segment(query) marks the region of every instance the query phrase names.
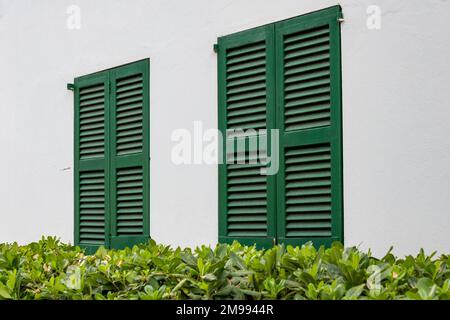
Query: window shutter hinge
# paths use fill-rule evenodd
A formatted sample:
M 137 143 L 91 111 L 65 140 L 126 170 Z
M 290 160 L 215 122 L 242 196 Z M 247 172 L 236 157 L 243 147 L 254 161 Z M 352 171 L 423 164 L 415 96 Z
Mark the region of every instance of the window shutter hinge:
M 72 83 L 68 83 L 67 85 L 67 89 L 73 91 L 74 91 L 75 87 L 76 86 Z
M 341 10 L 338 15 L 337 20 L 339 23 L 343 23 L 345 21 L 344 16 Z
M 218 44 L 214 44 L 213 47 L 214 52 L 217 53 L 218 53 L 218 47 L 219 49 Z

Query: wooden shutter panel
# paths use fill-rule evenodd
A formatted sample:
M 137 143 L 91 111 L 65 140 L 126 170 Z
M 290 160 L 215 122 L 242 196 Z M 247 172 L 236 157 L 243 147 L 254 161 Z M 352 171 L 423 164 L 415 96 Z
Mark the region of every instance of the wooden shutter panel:
M 109 220 L 107 214 L 109 210 L 109 131 L 109 101 L 108 72 L 103 72 L 75 79 L 75 142 L 74 146 L 75 162 L 75 244 L 80 245 L 91 251 L 100 245 L 109 246 Z
M 341 16 L 340 7 L 331 8 L 277 23 L 275 29 L 275 42 L 277 53 L 277 88 L 278 126 L 280 130 L 280 171 L 278 175 L 278 205 L 279 209 L 278 230 L 279 242 L 298 245 L 311 240 L 316 244 L 329 244 L 333 241 L 342 240 L 342 199 L 341 110 L 340 55 L 340 28 L 338 20 Z
M 149 63 L 147 59 L 110 70 L 111 92 L 111 211 L 112 215 L 111 226 L 111 247 L 117 247 L 130 246 L 134 244 L 148 241 L 149 235 L 149 95 Z
M 218 42 L 219 104 L 219 129 L 227 142 L 223 144 L 223 159 L 224 163 L 219 165 L 219 242 L 230 242 L 237 240 L 245 244 L 272 245 L 275 235 L 275 176 L 269 176 L 261 175 L 260 171 L 262 164 L 248 164 L 249 160 L 254 159 L 255 155 L 250 153 L 248 149 L 251 140 L 243 134 L 238 138 L 246 141 L 245 152 L 238 153 L 235 135 L 227 136 L 227 130 L 232 129 L 253 130 L 270 129 L 275 126 L 274 103 L 274 82 L 273 26 L 267 26 L 246 31 L 220 38 Z M 234 141 L 235 151 L 225 150 L 230 141 Z M 246 160 L 247 164 L 231 163 L 232 157 L 236 160 Z

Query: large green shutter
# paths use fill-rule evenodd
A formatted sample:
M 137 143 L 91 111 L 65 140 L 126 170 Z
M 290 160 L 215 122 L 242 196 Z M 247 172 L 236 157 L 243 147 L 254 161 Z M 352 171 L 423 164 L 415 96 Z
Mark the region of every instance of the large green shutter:
M 278 240 L 290 244 L 299 244 L 312 240 L 316 245 L 329 244 L 333 241 L 342 241 L 342 173 L 341 133 L 340 25 L 337 19 L 341 17 L 339 6 L 281 22 L 276 24 L 275 39 L 277 54 L 277 120 L 280 131 L 280 171 L 278 175 Z
M 149 203 L 149 126 L 148 59 L 141 62 L 128 65 L 111 70 L 111 134 L 111 206 L 112 210 L 111 233 L 111 244 L 114 248 L 147 241 L 149 234 L 149 223 L 148 219 Z
M 222 136 L 227 138 L 227 142 L 223 144 L 223 164 L 219 165 L 219 237 L 221 242 L 229 242 L 236 240 L 246 244 L 271 245 L 274 241 L 276 229 L 275 222 L 275 176 L 260 175 L 260 170 L 264 165 L 259 160 L 257 164 L 239 164 L 240 160 L 250 161 L 255 159 L 255 154 L 249 151 L 250 139 L 247 134 L 237 138 L 233 135 L 227 136 L 227 130 L 234 129 L 252 129 L 257 130 L 274 128 L 275 124 L 274 105 L 275 100 L 273 79 L 274 81 L 273 26 L 268 26 L 255 29 L 220 38 L 218 42 L 219 84 L 219 126 Z M 238 153 L 238 139 L 245 142 L 245 152 Z M 225 150 L 231 141 L 234 145 L 235 151 Z M 230 162 L 230 157 L 234 157 L 235 163 Z M 264 135 L 260 135 L 258 139 L 264 139 Z M 258 150 L 262 152 L 268 150 Z
M 110 171 L 109 166 L 109 76 L 107 72 L 102 72 L 80 78 L 75 79 L 75 170 L 74 174 L 75 180 L 75 243 L 90 249 L 103 245 L 109 246 L 109 221 L 107 213 L 110 211 L 109 190 Z
M 75 78 L 75 243 L 92 251 L 100 245 L 111 247 L 123 247 L 146 241 L 149 237 L 149 64 L 147 59 L 82 77 Z
M 277 176 L 259 176 L 258 166 L 227 164 L 219 164 L 219 241 L 226 242 L 237 240 L 245 244 L 255 243 L 266 246 L 272 245 L 274 238 L 279 242 L 297 245 L 310 241 L 318 245 L 331 243 L 336 240 L 343 241 L 342 210 L 342 177 L 340 27 L 341 10 L 338 6 L 291 19 L 227 36 L 218 39 L 218 61 L 219 127 L 223 135 L 229 128 L 278 128 L 280 132 L 279 148 L 280 166 Z M 222 145 L 225 153 L 228 140 Z

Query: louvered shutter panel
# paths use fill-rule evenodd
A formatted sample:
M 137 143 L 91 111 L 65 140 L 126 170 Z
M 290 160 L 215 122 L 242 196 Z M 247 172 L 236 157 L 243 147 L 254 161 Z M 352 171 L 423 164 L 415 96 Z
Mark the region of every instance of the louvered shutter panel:
M 82 246 L 91 251 L 102 245 L 109 246 L 109 220 L 107 214 L 109 210 L 109 150 L 108 146 L 109 138 L 108 134 L 109 126 L 108 120 L 109 112 L 109 101 L 108 72 L 103 72 L 75 79 L 75 170 L 74 174 L 75 180 L 75 244 Z
M 340 58 L 340 28 L 338 20 L 340 16 L 340 7 L 328 9 L 278 23 L 275 28 L 275 41 L 277 53 L 277 89 L 278 123 L 280 130 L 280 171 L 278 175 L 278 237 L 280 242 L 298 245 L 312 240 L 317 245 L 324 244 L 328 245 L 333 241 L 342 241 L 342 198 L 341 111 Z
M 134 244 L 148 241 L 149 235 L 149 95 L 149 64 L 147 59 L 139 62 L 116 68 L 110 71 L 111 91 L 111 211 L 112 215 L 111 226 L 111 247 L 117 247 L 130 246 Z
M 270 129 L 275 126 L 274 103 L 274 86 L 273 25 L 254 29 L 224 37 L 218 39 L 219 91 L 219 128 L 227 142 L 223 144 L 223 164 L 219 164 L 219 242 L 230 242 L 237 240 L 245 244 L 256 244 L 262 246 L 272 245 L 275 237 L 275 185 L 276 181 L 275 176 L 262 175 L 260 169 L 265 165 L 256 157 L 259 152 L 261 156 L 268 152 L 262 147 L 253 153 L 249 148 L 252 140 L 250 132 L 227 134 L 227 130 Z M 244 141 L 246 149 L 238 150 L 238 140 Z M 258 139 L 266 139 L 264 135 L 259 135 Z M 233 144 L 235 150 L 226 149 Z M 270 140 L 266 149 L 270 148 Z

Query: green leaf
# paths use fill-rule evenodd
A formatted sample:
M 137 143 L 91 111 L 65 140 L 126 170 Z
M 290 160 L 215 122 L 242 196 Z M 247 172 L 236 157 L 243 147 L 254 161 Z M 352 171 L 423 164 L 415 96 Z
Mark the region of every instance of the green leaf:
M 101 259 L 104 259 L 106 257 L 108 252 L 104 246 L 100 246 L 97 250 L 95 254 L 95 256 Z
M 17 271 L 15 268 L 14 270 L 9 272 L 8 275 L 8 279 L 6 283 L 6 284 L 10 291 L 14 291 L 16 283 L 17 275 Z
M 363 291 L 365 286 L 365 284 L 362 284 L 358 286 L 355 286 L 349 289 L 345 294 L 345 298 L 351 299 L 355 299 L 359 298 Z
M 242 270 L 246 269 L 246 266 L 242 258 L 237 255 L 236 253 L 232 252 L 230 255 L 230 260 L 234 266 L 235 266 Z
M 189 252 L 182 252 L 181 255 L 182 261 L 188 265 L 192 267 L 197 267 L 197 259 Z
M 0 297 L 2 297 L 4 299 L 12 299 L 12 297 L 9 290 L 7 286 L 6 286 L 2 283 L 0 281 Z
M 434 299 L 436 291 L 437 287 L 432 281 L 431 279 L 427 278 L 420 278 L 417 283 L 418 293 L 420 297 L 424 300 Z
M 213 281 L 217 280 L 217 278 L 214 274 L 210 273 L 207 274 L 203 276 L 202 277 L 203 280 L 208 281 Z

